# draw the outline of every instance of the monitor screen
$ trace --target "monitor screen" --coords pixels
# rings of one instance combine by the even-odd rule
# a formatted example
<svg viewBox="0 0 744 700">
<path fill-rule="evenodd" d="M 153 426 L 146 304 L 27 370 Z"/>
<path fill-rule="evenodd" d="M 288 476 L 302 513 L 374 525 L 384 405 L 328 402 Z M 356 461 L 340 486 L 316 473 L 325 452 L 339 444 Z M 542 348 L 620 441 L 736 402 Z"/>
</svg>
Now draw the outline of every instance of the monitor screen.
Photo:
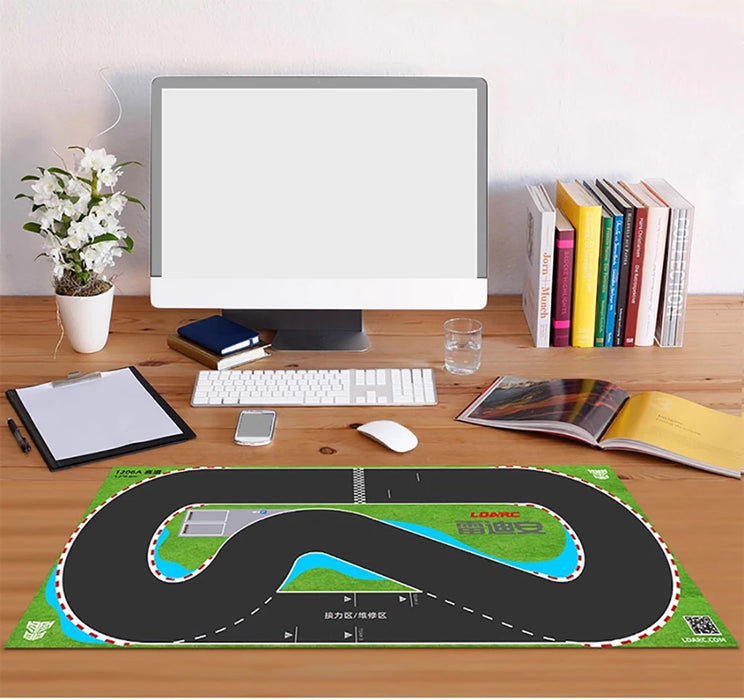
<svg viewBox="0 0 744 700">
<path fill-rule="evenodd" d="M 487 267 L 486 84 L 481 78 L 249 78 L 167 77 L 152 81 L 152 193 L 151 296 L 154 306 L 255 309 L 374 309 L 481 308 L 486 302 Z"/>
</svg>

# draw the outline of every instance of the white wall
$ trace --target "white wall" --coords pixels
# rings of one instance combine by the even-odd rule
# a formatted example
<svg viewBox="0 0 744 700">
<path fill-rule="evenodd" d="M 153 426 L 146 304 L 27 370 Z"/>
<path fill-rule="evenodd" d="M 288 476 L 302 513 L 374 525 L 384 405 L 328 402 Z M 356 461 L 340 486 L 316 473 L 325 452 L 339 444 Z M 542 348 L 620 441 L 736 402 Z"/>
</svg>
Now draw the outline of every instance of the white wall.
<svg viewBox="0 0 744 700">
<path fill-rule="evenodd" d="M 50 294 L 50 267 L 44 259 L 33 261 L 39 251 L 37 235 L 20 230 L 28 214 L 26 202 L 12 198 L 24 189 L 18 179 L 38 166 L 59 164 L 51 149 L 85 143 L 114 120 L 117 107 L 97 72 L 104 66 L 123 104 L 124 116 L 118 127 L 93 143 L 127 159 L 149 159 L 149 82 L 160 74 L 477 75 L 487 78 L 490 88 L 490 289 L 497 294 L 521 291 L 524 220 L 521 192 L 525 183 L 598 175 L 614 178 L 666 177 L 697 206 L 690 285 L 693 293 L 741 293 L 744 289 L 744 235 L 744 95 L 741 72 L 744 67 L 744 4 L 736 0 L 181 0 L 2 0 L 2 111 L 1 286 L 1 294 Z M 148 294 L 148 215 L 130 204 L 121 221 L 135 240 L 135 254 L 119 259 L 116 269 L 118 287 L 123 294 Z M 147 169 L 131 169 L 121 181 L 127 192 L 149 203 Z M 225 182 L 225 205 L 230 206 L 233 189 Z"/>
</svg>

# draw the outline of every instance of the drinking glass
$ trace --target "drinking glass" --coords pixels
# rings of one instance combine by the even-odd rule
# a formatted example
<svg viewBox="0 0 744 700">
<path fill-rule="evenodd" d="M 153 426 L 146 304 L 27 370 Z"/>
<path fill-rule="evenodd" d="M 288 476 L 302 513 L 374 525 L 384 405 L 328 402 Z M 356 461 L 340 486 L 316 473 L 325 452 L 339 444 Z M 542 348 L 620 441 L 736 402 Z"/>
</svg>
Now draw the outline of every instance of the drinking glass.
<svg viewBox="0 0 744 700">
<path fill-rule="evenodd" d="M 449 372 L 455 374 L 470 374 L 475 372 L 480 368 L 482 343 L 482 324 L 478 320 L 467 318 L 454 318 L 447 320 L 444 324 L 444 343 L 445 369 Z"/>
</svg>

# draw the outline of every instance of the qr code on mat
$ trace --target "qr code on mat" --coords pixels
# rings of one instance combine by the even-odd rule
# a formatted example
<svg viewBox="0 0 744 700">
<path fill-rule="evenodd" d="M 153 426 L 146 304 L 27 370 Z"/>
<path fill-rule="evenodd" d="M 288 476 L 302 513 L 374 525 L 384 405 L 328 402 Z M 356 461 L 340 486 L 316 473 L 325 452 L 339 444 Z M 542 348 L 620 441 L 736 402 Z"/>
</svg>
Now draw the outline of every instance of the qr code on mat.
<svg viewBox="0 0 744 700">
<path fill-rule="evenodd" d="M 721 634 L 719 630 L 713 621 L 709 616 L 684 616 L 684 618 L 694 635 L 704 635 L 717 636 Z"/>
</svg>

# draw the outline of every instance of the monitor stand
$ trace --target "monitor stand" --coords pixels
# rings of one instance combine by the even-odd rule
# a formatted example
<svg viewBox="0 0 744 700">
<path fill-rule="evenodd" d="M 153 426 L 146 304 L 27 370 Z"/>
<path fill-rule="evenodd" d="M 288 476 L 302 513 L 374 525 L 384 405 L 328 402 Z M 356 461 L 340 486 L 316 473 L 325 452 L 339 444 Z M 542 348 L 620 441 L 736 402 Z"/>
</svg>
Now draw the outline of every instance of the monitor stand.
<svg viewBox="0 0 744 700">
<path fill-rule="evenodd" d="M 369 349 L 369 340 L 363 327 L 361 310 L 250 310 L 222 309 L 223 316 L 242 325 L 259 330 L 277 330 L 276 334 L 272 342 L 272 350 L 313 351 L 336 351 L 361 352 Z"/>
</svg>

